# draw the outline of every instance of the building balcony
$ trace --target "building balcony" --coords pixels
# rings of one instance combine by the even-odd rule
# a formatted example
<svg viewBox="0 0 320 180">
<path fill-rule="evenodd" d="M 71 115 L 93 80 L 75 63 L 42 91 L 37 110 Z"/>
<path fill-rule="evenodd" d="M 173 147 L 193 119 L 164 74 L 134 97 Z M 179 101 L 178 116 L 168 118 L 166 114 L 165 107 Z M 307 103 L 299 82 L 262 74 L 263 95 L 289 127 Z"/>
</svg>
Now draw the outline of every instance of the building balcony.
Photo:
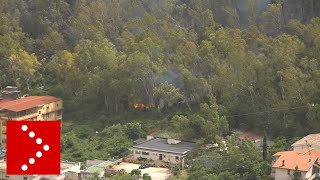
<svg viewBox="0 0 320 180">
<path fill-rule="evenodd" d="M 11 119 L 7 116 L 0 116 L 0 119 L 3 120 L 8 120 Z"/>
<path fill-rule="evenodd" d="M 44 112 L 42 113 L 43 115 L 48 114 L 54 112 L 56 112 L 60 110 L 63 110 L 63 108 L 57 108 L 53 109 L 49 111 Z"/>
<path fill-rule="evenodd" d="M 39 115 L 35 113 L 36 114 L 31 114 L 23 116 L 17 117 L 13 120 L 32 120 L 30 119 L 35 118 Z"/>
</svg>

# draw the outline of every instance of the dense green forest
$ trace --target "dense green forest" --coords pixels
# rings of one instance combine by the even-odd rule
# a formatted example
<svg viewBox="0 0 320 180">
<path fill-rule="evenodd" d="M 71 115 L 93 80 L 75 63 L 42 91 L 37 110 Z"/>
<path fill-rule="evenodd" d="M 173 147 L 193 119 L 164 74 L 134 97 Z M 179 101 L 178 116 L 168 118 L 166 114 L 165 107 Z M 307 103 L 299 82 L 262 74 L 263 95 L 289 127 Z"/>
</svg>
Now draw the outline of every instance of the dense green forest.
<svg viewBox="0 0 320 180">
<path fill-rule="evenodd" d="M 204 142 L 217 142 L 220 138 L 230 134 L 230 130 L 235 128 L 267 133 L 268 138 L 281 137 L 274 148 L 283 148 L 287 142 L 285 138 L 290 139 L 319 131 L 320 103 L 320 20 L 316 13 L 317 3 L 301 5 L 302 9 L 309 9 L 308 14 L 298 13 L 293 17 L 288 16 L 294 12 L 295 1 L 274 1 L 267 3 L 257 0 L 246 0 L 244 11 L 234 0 L 109 0 L 0 0 L 0 88 L 10 85 L 18 86 L 24 93 L 32 95 L 43 95 L 48 94 L 63 98 L 65 110 L 64 121 L 69 122 L 71 126 L 63 131 L 63 155 L 66 159 L 83 161 L 89 158 L 100 158 L 119 157 L 138 138 L 155 128 L 161 128 L 160 135 Z M 234 153 L 245 157 L 245 148 Z M 134 108 L 135 104 L 143 104 L 144 109 Z M 207 170 L 194 171 L 207 176 Z M 212 179 L 217 178 L 221 175 L 212 174 Z M 222 174 L 220 179 L 224 179 L 229 174 Z M 226 161 L 225 168 L 232 161 Z M 256 157 L 242 160 L 255 159 L 261 163 Z M 234 174 L 243 178 L 243 174 Z"/>
</svg>

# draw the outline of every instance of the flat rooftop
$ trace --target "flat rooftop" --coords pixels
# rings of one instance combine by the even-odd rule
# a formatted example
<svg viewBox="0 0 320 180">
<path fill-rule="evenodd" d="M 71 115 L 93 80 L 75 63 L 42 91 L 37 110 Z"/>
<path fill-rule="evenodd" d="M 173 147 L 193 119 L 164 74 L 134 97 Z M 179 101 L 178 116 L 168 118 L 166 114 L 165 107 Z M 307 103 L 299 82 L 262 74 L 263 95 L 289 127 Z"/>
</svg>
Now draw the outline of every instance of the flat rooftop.
<svg viewBox="0 0 320 180">
<path fill-rule="evenodd" d="M 61 168 L 60 166 L 61 171 L 71 168 L 72 168 L 78 165 L 80 163 L 71 162 L 67 162 L 61 161 L 61 166 L 60 164 Z M 4 160 L 0 160 L 0 169 L 4 170 L 5 168 L 6 170 L 6 161 Z"/>
<path fill-rule="evenodd" d="M 63 170 L 68 169 L 75 166 L 79 164 L 80 163 L 70 162 L 61 161 L 60 169 Z"/>
<path fill-rule="evenodd" d="M 88 170 L 87 168 L 86 172 L 93 173 L 100 173 L 104 171 L 106 167 L 107 167 L 113 163 L 113 161 L 105 161 L 99 164 L 95 165 L 94 165 L 90 167 L 88 167 Z"/>
<path fill-rule="evenodd" d="M 191 142 L 187 142 L 181 141 L 180 143 L 176 144 L 168 144 L 168 140 L 163 138 L 156 138 L 138 144 L 134 146 L 133 147 L 133 148 L 142 149 L 148 150 L 165 152 L 179 154 L 184 154 L 195 149 L 196 148 L 196 144 Z"/>
</svg>

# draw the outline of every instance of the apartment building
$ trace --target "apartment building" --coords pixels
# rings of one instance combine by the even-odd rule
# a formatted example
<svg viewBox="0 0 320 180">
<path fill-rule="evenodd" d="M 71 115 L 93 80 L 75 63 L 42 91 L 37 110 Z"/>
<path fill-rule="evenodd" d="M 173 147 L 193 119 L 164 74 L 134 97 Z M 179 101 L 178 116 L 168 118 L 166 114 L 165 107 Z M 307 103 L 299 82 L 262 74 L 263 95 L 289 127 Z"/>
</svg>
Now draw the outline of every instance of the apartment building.
<svg viewBox="0 0 320 180">
<path fill-rule="evenodd" d="M 17 121 L 24 120 L 42 121 L 53 120 L 62 120 L 63 101 L 61 99 L 51 96 L 30 96 L 17 99 L 0 99 L 0 146 L 3 150 L 6 146 L 6 121 L 11 120 L 19 120 Z"/>
<path fill-rule="evenodd" d="M 61 169 L 60 171 L 60 175 L 7 175 L 6 172 L 6 161 L 4 160 L 0 160 L 0 179 L 3 180 L 78 180 L 78 176 L 80 172 L 80 169 L 81 165 L 79 161 L 79 163 L 71 162 L 61 161 L 61 166 L 60 164 Z"/>
</svg>

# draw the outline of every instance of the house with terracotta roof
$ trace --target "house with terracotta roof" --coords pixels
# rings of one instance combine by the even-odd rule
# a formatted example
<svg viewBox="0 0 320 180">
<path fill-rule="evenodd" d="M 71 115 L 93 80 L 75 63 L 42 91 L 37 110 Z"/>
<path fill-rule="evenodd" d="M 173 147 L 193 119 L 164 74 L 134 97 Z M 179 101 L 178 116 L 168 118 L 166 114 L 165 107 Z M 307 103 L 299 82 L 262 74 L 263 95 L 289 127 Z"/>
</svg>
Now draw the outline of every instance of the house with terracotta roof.
<svg viewBox="0 0 320 180">
<path fill-rule="evenodd" d="M 6 121 L 11 120 L 31 120 L 35 121 L 50 120 L 62 120 L 63 103 L 61 99 L 51 96 L 29 96 L 27 97 L 23 97 L 19 99 L 4 99 L 0 100 L 0 147 L 5 149 L 6 145 Z"/>
<path fill-rule="evenodd" d="M 302 176 L 300 177 L 304 180 L 310 180 L 318 174 L 319 174 L 319 166 L 320 152 L 310 148 L 306 149 L 298 149 L 300 150 L 287 151 L 279 152 L 273 155 L 274 160 L 273 162 L 271 176 L 277 180 L 291 180 L 295 171 L 296 170 L 300 171 Z"/>
<path fill-rule="evenodd" d="M 320 133 L 318 134 L 310 134 L 297 141 L 290 146 L 295 150 L 299 149 L 303 149 L 310 148 L 310 147 L 316 150 L 320 151 Z"/>
</svg>

